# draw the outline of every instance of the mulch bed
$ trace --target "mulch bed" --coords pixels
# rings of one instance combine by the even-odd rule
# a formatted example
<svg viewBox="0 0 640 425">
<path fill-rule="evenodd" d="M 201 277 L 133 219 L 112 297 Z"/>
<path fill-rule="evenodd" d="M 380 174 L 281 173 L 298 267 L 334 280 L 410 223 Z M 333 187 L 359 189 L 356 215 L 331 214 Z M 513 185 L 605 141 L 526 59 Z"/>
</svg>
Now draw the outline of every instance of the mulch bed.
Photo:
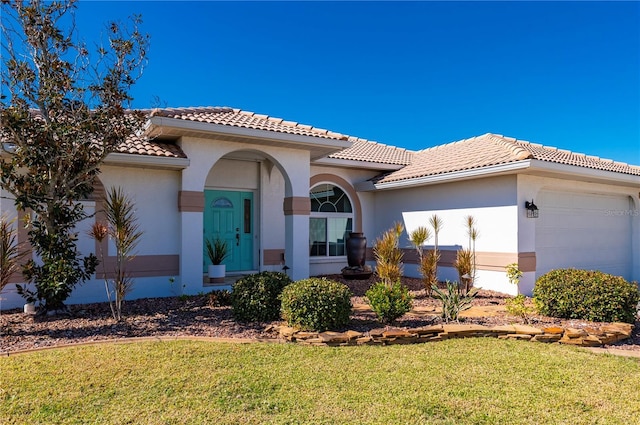
<svg viewBox="0 0 640 425">
<path fill-rule="evenodd" d="M 168 337 L 185 336 L 236 338 L 277 338 L 277 334 L 264 330 L 274 323 L 241 323 L 234 321 L 230 307 L 212 305 L 207 295 L 182 297 L 151 298 L 127 301 L 124 307 L 125 318 L 118 323 L 113 319 L 108 303 L 73 305 L 69 307 L 70 316 L 29 316 L 18 310 L 0 312 L 0 352 L 7 352 L 66 344 L 136 337 L 164 336 Z M 439 307 L 439 301 L 427 296 L 420 279 L 404 278 L 403 283 L 408 286 L 415 298 L 414 305 L 424 307 Z M 371 311 L 352 313 L 349 329 L 365 332 L 382 327 Z M 365 304 L 364 293 L 376 281 L 374 277 L 364 281 L 345 280 L 339 275 L 333 275 L 329 278 L 348 284 L 354 295 L 351 301 L 355 304 Z M 420 316 L 406 315 L 394 323 L 392 327 L 405 328 L 418 327 L 441 323 L 440 317 L 428 315 Z M 530 321 L 535 327 L 554 325 L 577 328 L 595 326 L 591 322 L 534 316 Z M 461 319 L 461 322 L 480 324 L 490 326 L 523 322 L 519 319 L 505 314 L 494 316 Z M 510 296 L 495 292 L 481 290 L 474 302 L 475 306 L 500 305 Z M 631 338 L 611 346 L 620 349 L 640 351 L 640 320 L 635 323 L 634 333 Z"/>
</svg>

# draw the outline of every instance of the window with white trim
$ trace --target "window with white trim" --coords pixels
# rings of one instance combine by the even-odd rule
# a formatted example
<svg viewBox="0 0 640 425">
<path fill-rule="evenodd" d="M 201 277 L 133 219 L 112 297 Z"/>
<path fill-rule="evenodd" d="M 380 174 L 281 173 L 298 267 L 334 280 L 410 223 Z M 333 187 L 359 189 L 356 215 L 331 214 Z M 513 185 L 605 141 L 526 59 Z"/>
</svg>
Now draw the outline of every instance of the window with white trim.
<svg viewBox="0 0 640 425">
<path fill-rule="evenodd" d="M 311 257 L 327 257 L 346 256 L 346 239 L 353 226 L 353 212 L 351 202 L 343 190 L 333 184 L 321 184 L 314 187 L 310 190 L 311 211 L 309 222 L 309 241 Z"/>
</svg>

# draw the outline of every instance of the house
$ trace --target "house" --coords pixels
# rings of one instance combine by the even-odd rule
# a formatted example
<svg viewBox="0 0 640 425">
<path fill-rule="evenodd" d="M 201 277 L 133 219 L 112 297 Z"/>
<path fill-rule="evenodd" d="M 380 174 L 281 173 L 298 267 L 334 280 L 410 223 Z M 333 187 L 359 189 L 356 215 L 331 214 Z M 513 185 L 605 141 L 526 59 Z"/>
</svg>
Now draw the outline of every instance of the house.
<svg viewBox="0 0 640 425">
<path fill-rule="evenodd" d="M 640 281 L 640 167 L 491 134 L 484 135 L 419 151 L 402 149 L 272 117 L 230 108 L 206 108 L 152 109 L 142 137 L 134 137 L 106 159 L 92 200 L 83 201 L 86 210 L 97 214 L 79 226 L 79 247 L 84 253 L 95 252 L 101 247 L 84 235 L 94 220 L 101 220 L 100 205 L 105 188 L 119 185 L 134 199 L 144 235 L 138 247 L 138 254 L 129 266 L 136 283 L 131 298 L 192 294 L 212 289 L 205 272 L 208 262 L 203 249 L 203 239 L 220 234 L 232 248 L 226 264 L 228 274 L 284 270 L 295 280 L 314 275 L 337 273 L 346 265 L 345 239 L 349 231 L 363 231 L 368 239 L 368 246 L 395 221 L 401 221 L 408 231 L 426 223 L 435 212 L 445 221 L 438 242 L 443 251 L 439 270 L 441 279 L 458 279 L 452 265 L 456 250 L 468 244 L 464 219 L 468 214 L 475 217 L 480 235 L 477 241 L 477 286 L 509 293 L 518 291 L 507 282 L 505 265 L 516 262 L 524 273 L 519 291 L 529 295 L 538 276 L 559 266 L 595 269 Z M 98 277 L 76 288 L 69 301 L 73 304 L 106 300 L 99 272 Z M 402 242 L 406 250 L 405 274 L 417 276 L 415 256 L 406 237 Z M 2 309 L 20 306 L 23 302 L 10 288 L 3 293 Z M 2 193 L 0 209 L 15 215 L 13 202 Z M 26 240 L 25 229 L 20 229 L 19 238 Z"/>
</svg>

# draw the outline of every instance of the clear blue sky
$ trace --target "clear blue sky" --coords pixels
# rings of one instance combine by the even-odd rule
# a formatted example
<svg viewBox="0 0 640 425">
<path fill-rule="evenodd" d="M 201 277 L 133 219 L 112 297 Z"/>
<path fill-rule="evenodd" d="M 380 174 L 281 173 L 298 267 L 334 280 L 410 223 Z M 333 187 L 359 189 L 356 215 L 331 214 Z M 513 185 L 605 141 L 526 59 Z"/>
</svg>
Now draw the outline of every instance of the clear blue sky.
<svg viewBox="0 0 640 425">
<path fill-rule="evenodd" d="M 87 42 L 98 35 L 107 19 L 122 19 L 133 12 L 143 14 L 144 30 L 152 36 L 148 67 L 133 93 L 136 107 L 151 107 L 156 95 L 165 106 L 231 106 L 415 150 L 491 132 L 640 165 L 640 2 L 557 2 L 229 2 L 100 2 L 81 0 L 77 10 L 78 27 Z"/>
</svg>

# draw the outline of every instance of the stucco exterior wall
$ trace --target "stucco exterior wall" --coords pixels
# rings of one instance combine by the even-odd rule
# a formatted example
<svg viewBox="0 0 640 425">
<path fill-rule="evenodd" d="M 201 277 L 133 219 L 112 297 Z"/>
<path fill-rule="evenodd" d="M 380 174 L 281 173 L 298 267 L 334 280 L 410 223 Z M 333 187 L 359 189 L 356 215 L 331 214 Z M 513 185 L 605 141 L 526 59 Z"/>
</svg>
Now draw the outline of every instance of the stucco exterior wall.
<svg viewBox="0 0 640 425">
<path fill-rule="evenodd" d="M 451 251 L 468 246 L 468 240 L 465 219 L 469 214 L 475 218 L 479 236 L 476 242 L 476 251 L 478 255 L 478 267 L 476 286 L 498 291 L 515 294 L 517 289 L 508 283 L 503 267 L 509 262 L 517 262 L 518 255 L 517 184 L 515 176 L 501 176 L 459 182 L 377 192 L 375 196 L 376 228 L 376 237 L 389 228 L 396 221 L 403 222 L 405 229 L 400 245 L 408 250 L 412 248 L 407 234 L 419 226 L 429 226 L 429 218 L 436 213 L 443 221 L 443 227 L 439 234 L 439 243 L 440 249 Z M 458 280 L 457 271 L 449 264 L 442 262 L 438 269 L 439 280 Z M 408 262 L 405 266 L 405 275 L 419 277 L 416 265 Z M 428 246 L 432 246 L 434 242 L 432 237 Z"/>
<path fill-rule="evenodd" d="M 107 191 L 111 187 L 121 187 L 125 193 L 131 197 L 136 207 L 135 211 L 141 230 L 144 234 L 139 243 L 137 251 L 141 255 L 163 255 L 167 254 L 176 255 L 180 254 L 180 241 L 179 214 L 177 204 L 177 200 L 180 183 L 180 176 L 178 171 L 148 169 L 125 167 L 104 166 L 101 171 L 100 180 Z M 111 246 L 110 255 L 114 254 Z"/>
<path fill-rule="evenodd" d="M 282 212 L 282 208 L 285 196 L 285 180 L 280 170 L 267 161 L 261 164 L 260 199 L 260 235 L 262 246 L 261 270 L 272 271 L 281 271 L 287 260 L 284 255 L 286 241 L 285 236 L 285 220 Z"/>
<path fill-rule="evenodd" d="M 631 253 L 627 272 L 623 274 L 626 279 L 640 281 L 640 184 L 636 187 L 580 181 L 567 178 L 534 176 L 522 174 L 518 176 L 518 206 L 523 207 L 525 202 L 533 199 L 539 208 L 539 215 L 542 216 L 554 206 L 545 204 L 545 194 L 554 193 L 563 193 L 567 196 L 588 197 L 595 200 L 593 204 L 580 207 L 592 210 L 595 219 L 601 219 L 600 215 L 609 215 L 608 219 L 613 220 L 631 221 L 631 235 L 623 235 L 617 238 L 613 235 L 601 234 L 597 240 L 589 243 L 599 244 L 603 249 L 610 244 L 624 243 L 629 245 L 628 249 Z M 536 226 L 540 224 L 540 219 L 534 219 L 526 218 L 525 210 L 521 207 L 518 219 L 519 232 L 518 247 L 519 251 L 535 251 L 537 247 L 536 234 Z M 535 283 L 535 279 L 548 270 L 544 269 L 541 263 L 535 272 L 525 273 L 521 282 L 521 290 L 525 293 L 530 293 Z M 587 220 L 581 225 L 585 228 L 585 232 L 575 232 L 571 237 L 575 246 L 579 247 L 585 243 L 584 237 L 588 235 L 589 220 L 586 214 L 582 217 L 576 215 L 575 220 Z M 617 200 L 609 205 L 623 204 L 629 207 L 617 207 L 612 210 L 608 205 L 608 199 Z M 584 265 L 589 266 L 589 261 L 593 259 L 593 267 L 597 268 L 597 258 L 590 259 L 586 257 Z M 629 199 L 625 204 L 624 199 Z"/>
<path fill-rule="evenodd" d="M 167 259 L 177 259 L 180 253 L 180 240 L 179 217 L 177 206 L 177 196 L 179 185 L 179 175 L 176 171 L 110 166 L 103 166 L 99 178 L 106 190 L 112 187 L 121 187 L 136 205 L 135 213 L 143 235 L 135 251 L 137 260 L 128 266 L 133 270 L 135 284 L 129 298 L 168 296 L 175 292 L 177 285 L 169 285 L 169 278 L 177 275 L 178 271 L 177 266 L 172 274 L 167 274 Z M 66 304 L 100 302 L 108 301 L 102 277 L 102 263 L 97 270 L 98 276 L 76 287 Z M 77 225 L 78 249 L 84 255 L 94 253 L 99 256 L 95 241 L 86 235 L 96 219 L 100 220 L 100 215 L 93 216 L 96 211 L 96 203 L 92 201 L 81 202 L 90 217 Z M 18 308 L 24 304 L 24 300 L 16 293 L 14 284 L 10 284 L 0 296 L 2 300 L 1 309 Z M 4 198 L 3 192 L 0 206 L 3 211 L 15 216 L 14 202 Z M 113 244 L 107 244 L 106 256 L 114 256 Z"/>
</svg>

